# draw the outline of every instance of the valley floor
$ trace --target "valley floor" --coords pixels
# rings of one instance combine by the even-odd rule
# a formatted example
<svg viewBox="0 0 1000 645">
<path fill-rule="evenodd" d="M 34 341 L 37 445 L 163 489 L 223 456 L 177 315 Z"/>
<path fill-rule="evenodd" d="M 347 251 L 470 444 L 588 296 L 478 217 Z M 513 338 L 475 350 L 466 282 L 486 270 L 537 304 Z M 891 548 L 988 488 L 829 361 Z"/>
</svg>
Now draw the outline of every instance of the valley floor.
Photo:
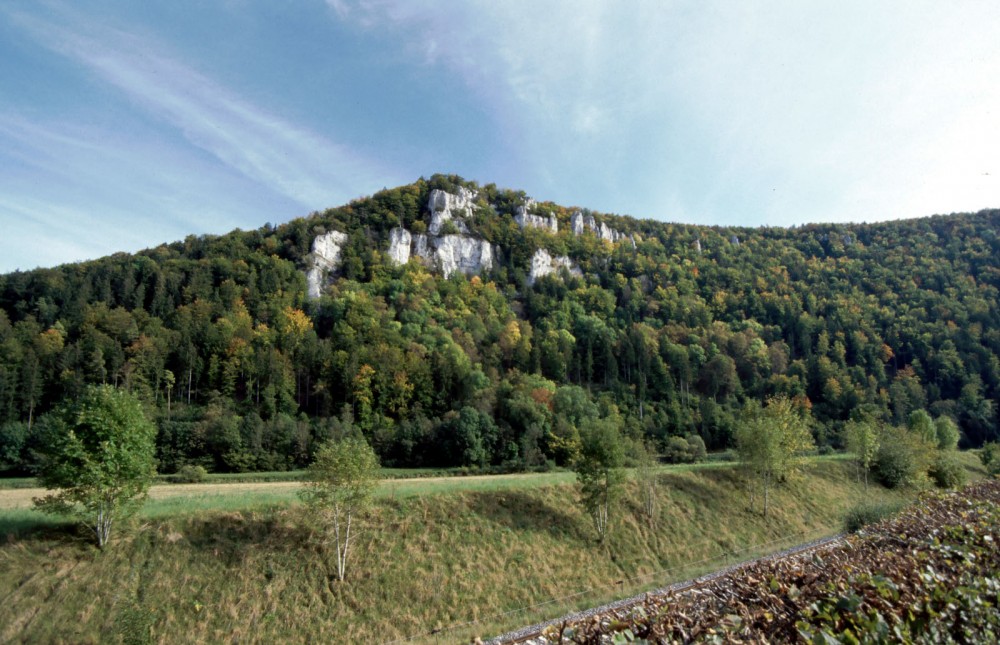
<svg viewBox="0 0 1000 645">
<path fill-rule="evenodd" d="M 600 545 L 578 503 L 571 473 L 517 476 L 507 480 L 452 478 L 445 482 L 388 482 L 356 546 L 345 583 L 337 582 L 333 552 L 309 529 L 290 489 L 284 502 L 251 506 L 252 492 L 234 495 L 222 504 L 219 497 L 161 499 L 128 530 L 119 531 L 108 551 L 97 553 L 83 533 L 58 524 L 4 524 L 10 517 L 35 512 L 15 509 L 0 512 L 0 592 L 0 642 L 382 642 L 462 642 L 476 636 L 487 636 L 716 569 L 732 558 L 746 559 L 756 551 L 777 550 L 821 535 L 838 532 L 846 510 L 865 498 L 904 499 L 913 493 L 895 493 L 857 483 L 850 462 L 825 459 L 811 462 L 805 473 L 777 491 L 769 518 L 749 510 L 739 475 L 731 465 L 663 472 L 658 477 L 657 515 L 651 523 L 643 517 L 633 488 L 619 511 L 608 544 Z M 421 485 L 439 494 L 415 494 Z M 967 466 L 975 471 L 975 456 L 967 455 Z"/>
</svg>

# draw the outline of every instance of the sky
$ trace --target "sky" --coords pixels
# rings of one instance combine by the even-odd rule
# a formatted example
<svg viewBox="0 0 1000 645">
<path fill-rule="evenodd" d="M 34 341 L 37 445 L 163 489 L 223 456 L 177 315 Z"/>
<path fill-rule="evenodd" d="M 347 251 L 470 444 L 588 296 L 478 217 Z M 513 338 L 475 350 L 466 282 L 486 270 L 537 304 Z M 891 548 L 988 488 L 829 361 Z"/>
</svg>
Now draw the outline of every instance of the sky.
<svg viewBox="0 0 1000 645">
<path fill-rule="evenodd" d="M 177 0 L 167 3 L 96 0 L 72 2 L 9 0 L 0 5 L 0 273 L 54 265 L 156 246 L 188 236 L 279 223 L 440 172 L 525 191 L 535 199 L 664 221 L 749 226 L 887 220 L 1000 207 L 1000 2 L 989 1 L 843 0 L 837 2 L 698 0 L 503 0 Z"/>
</svg>

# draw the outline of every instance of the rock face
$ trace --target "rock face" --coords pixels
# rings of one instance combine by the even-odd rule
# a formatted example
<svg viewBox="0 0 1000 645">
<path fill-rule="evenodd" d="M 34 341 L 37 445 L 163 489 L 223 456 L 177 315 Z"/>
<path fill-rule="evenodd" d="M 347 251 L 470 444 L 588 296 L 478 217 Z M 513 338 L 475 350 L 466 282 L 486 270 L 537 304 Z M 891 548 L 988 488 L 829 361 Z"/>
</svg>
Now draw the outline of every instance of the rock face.
<svg viewBox="0 0 1000 645">
<path fill-rule="evenodd" d="M 522 230 L 526 228 L 535 228 L 546 229 L 553 233 L 558 233 L 558 222 L 555 216 L 551 216 L 546 217 L 530 214 L 529 211 L 535 202 L 529 199 L 524 205 L 518 207 L 517 211 L 514 217 L 515 221 Z"/>
<path fill-rule="evenodd" d="M 398 265 L 407 263 L 412 255 L 439 267 L 446 278 L 457 271 L 467 274 L 475 274 L 493 267 L 495 254 L 492 246 L 484 240 L 470 236 L 462 218 L 471 215 L 475 193 L 460 187 L 458 196 L 439 190 L 432 190 L 428 200 L 428 208 L 431 214 L 431 222 L 428 228 L 428 234 L 413 234 L 402 227 L 390 231 L 390 245 L 388 254 L 392 262 Z M 444 224 L 452 221 L 462 234 L 441 234 Z"/>
<path fill-rule="evenodd" d="M 532 258 L 530 274 L 529 275 L 529 284 L 533 285 L 538 278 L 554 273 L 561 268 L 566 268 L 573 276 L 582 277 L 582 270 L 566 256 L 558 256 L 554 257 L 545 249 L 539 248 L 535 253 Z"/>
<path fill-rule="evenodd" d="M 469 232 L 461 219 L 472 214 L 476 194 L 472 191 L 460 186 L 457 194 L 452 194 L 439 189 L 431 190 L 428 201 L 428 208 L 431 214 L 431 220 L 428 231 L 431 236 L 439 236 L 445 223 L 453 220 L 458 230 L 463 233 Z"/>
<path fill-rule="evenodd" d="M 412 234 L 404 228 L 400 227 L 390 231 L 390 247 L 388 253 L 392 261 L 397 265 L 407 264 L 411 253 Z"/>
<path fill-rule="evenodd" d="M 634 247 L 635 243 L 631 236 L 616 230 L 608 226 L 603 222 L 597 223 L 595 218 L 591 214 L 584 215 L 582 212 L 578 211 L 571 216 L 571 225 L 574 235 L 580 236 L 588 229 L 601 239 L 612 243 L 616 243 L 627 240 L 631 241 Z"/>
<path fill-rule="evenodd" d="M 456 271 L 467 275 L 476 274 L 492 268 L 494 256 L 492 246 L 484 240 L 462 235 L 447 235 L 431 240 L 435 250 L 431 259 L 438 263 L 443 274 L 446 278 Z"/>
<path fill-rule="evenodd" d="M 347 242 L 347 235 L 336 230 L 314 238 L 312 252 L 311 267 L 307 273 L 307 295 L 311 298 L 316 298 L 320 296 L 330 274 L 338 268 L 341 260 L 342 247 Z"/>
</svg>

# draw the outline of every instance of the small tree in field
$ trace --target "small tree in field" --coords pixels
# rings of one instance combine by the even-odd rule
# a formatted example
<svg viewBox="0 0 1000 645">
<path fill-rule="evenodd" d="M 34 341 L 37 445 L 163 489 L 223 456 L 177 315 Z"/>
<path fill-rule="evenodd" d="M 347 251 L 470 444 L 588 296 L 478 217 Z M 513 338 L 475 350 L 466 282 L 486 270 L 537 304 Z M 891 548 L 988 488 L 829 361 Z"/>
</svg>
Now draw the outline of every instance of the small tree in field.
<svg viewBox="0 0 1000 645">
<path fill-rule="evenodd" d="M 625 452 L 622 438 L 612 420 L 590 420 L 581 430 L 581 444 L 579 454 L 573 465 L 581 490 L 581 503 L 593 520 L 599 539 L 603 544 L 607 535 L 612 508 L 619 498 L 625 478 L 624 470 Z"/>
<path fill-rule="evenodd" d="M 735 434 L 737 452 L 742 466 L 748 478 L 751 508 L 758 489 L 762 492 L 764 517 L 768 514 L 771 487 L 783 480 L 797 468 L 800 454 L 814 446 L 807 419 L 790 399 L 783 397 L 769 399 L 766 407 L 762 408 L 755 402 L 751 402 L 744 412 L 743 419 Z"/>
<path fill-rule="evenodd" d="M 652 443 L 648 441 L 636 441 L 634 446 L 635 452 L 635 477 L 639 490 L 642 512 L 651 527 L 654 523 L 656 512 L 656 499 L 659 455 Z"/>
<path fill-rule="evenodd" d="M 42 456 L 39 479 L 46 488 L 59 491 L 34 501 L 36 506 L 43 511 L 76 517 L 94 532 L 99 549 L 106 547 L 114 522 L 132 514 L 139 509 L 155 476 L 155 426 L 146 418 L 139 400 L 133 395 L 106 385 L 88 388 L 80 398 L 57 411 Z"/>
<path fill-rule="evenodd" d="M 859 472 L 863 472 L 865 486 L 868 487 L 868 476 L 879 450 L 880 433 L 878 428 L 870 420 L 850 421 L 845 428 L 846 448 L 855 457 Z"/>
<path fill-rule="evenodd" d="M 351 541 L 357 532 L 356 519 L 369 505 L 378 480 L 380 464 L 373 450 L 363 438 L 348 437 L 337 441 L 328 441 L 320 446 L 313 462 L 309 467 L 305 488 L 300 495 L 314 518 L 321 523 L 322 530 L 327 533 L 331 532 L 336 549 L 338 579 L 344 581 Z"/>
</svg>

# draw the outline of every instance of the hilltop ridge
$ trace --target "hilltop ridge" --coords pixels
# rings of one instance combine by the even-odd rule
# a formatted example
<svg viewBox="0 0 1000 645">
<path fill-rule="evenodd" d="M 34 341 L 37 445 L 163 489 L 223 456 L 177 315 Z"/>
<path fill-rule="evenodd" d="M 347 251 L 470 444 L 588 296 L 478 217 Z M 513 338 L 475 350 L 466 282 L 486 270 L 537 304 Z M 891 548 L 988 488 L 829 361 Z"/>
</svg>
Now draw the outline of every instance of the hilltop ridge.
<svg viewBox="0 0 1000 645">
<path fill-rule="evenodd" d="M 793 228 L 728 228 L 642 220 L 531 200 L 523 193 L 438 175 L 277 226 L 187 239 L 134 254 L 0 276 L 0 471 L 29 472 L 47 409 L 91 383 L 109 382 L 133 390 L 146 400 L 159 425 L 158 458 L 165 473 L 190 462 L 221 471 L 295 468 L 308 462 L 315 443 L 358 426 L 387 464 L 522 469 L 566 462 L 581 426 L 598 417 L 614 418 L 627 436 L 651 440 L 667 451 L 696 436 L 713 450 L 727 447 L 740 410 L 747 402 L 784 394 L 811 412 L 818 445 L 838 447 L 840 426 L 857 413 L 900 424 L 917 408 L 958 422 L 966 446 L 997 438 L 1000 395 L 1000 210 L 881 223 L 810 225 Z"/>
</svg>

